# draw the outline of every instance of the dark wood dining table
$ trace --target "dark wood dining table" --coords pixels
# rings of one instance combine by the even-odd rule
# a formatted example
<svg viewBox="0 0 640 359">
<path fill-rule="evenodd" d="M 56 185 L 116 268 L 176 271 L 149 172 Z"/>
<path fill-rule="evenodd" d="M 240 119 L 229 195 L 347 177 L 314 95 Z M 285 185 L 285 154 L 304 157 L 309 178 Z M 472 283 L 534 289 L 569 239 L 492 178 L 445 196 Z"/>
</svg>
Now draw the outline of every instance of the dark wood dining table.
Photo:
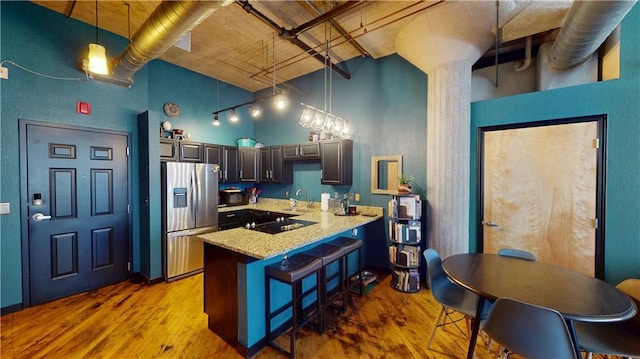
<svg viewBox="0 0 640 359">
<path fill-rule="evenodd" d="M 610 284 L 595 278 L 567 268 L 539 261 L 531 261 L 485 253 L 455 254 L 443 260 L 443 268 L 448 277 L 456 283 L 480 296 L 476 318 L 480 318 L 481 312 L 486 300 L 493 301 L 501 297 L 507 297 L 528 303 L 553 309 L 561 313 L 565 319 L 578 354 L 579 350 L 573 321 L 598 322 L 608 322 L 625 320 L 634 316 L 637 310 L 634 303 L 630 298 Z M 467 358 L 472 359 L 481 321 L 476 319 L 473 323 Z"/>
</svg>

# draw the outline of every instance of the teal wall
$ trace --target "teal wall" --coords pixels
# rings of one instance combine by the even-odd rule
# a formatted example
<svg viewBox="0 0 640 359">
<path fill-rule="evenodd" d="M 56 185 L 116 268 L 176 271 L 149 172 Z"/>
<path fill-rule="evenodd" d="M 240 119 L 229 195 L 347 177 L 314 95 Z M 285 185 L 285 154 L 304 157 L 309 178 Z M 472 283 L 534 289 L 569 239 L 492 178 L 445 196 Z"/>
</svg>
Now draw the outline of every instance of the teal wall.
<svg viewBox="0 0 640 359">
<path fill-rule="evenodd" d="M 285 190 L 292 194 L 299 188 L 309 189 L 314 201 L 319 201 L 321 192 L 360 193 L 362 204 L 385 207 L 391 196 L 370 194 L 370 156 L 393 155 L 403 155 L 404 172 L 415 176 L 414 192 L 421 194 L 423 199 L 426 194 L 426 119 L 427 76 L 405 60 L 395 54 L 376 60 L 365 58 L 356 58 L 341 64 L 351 73 L 352 78 L 348 80 L 336 74 L 332 75 L 331 100 L 331 113 L 351 121 L 354 129 L 354 169 L 353 184 L 349 186 L 320 185 L 320 163 L 294 163 L 294 185 L 263 186 L 263 195 L 269 197 L 284 198 Z M 275 115 L 272 110 L 265 113 L 265 118 L 255 123 L 255 138 L 266 145 L 303 142 L 308 140 L 310 129 L 299 126 L 298 121 L 303 108 L 298 103 L 302 102 L 324 110 L 324 74 L 322 70 L 291 81 L 293 85 L 311 95 L 291 102 L 291 106 L 285 114 Z"/>
<path fill-rule="evenodd" d="M 608 115 L 606 157 L 605 280 L 614 284 L 628 277 L 640 278 L 640 42 L 637 37 L 640 32 L 640 5 L 636 4 L 623 21 L 621 27 L 621 73 L 619 79 L 583 85 L 526 94 L 472 103 L 471 110 L 471 131 L 472 135 L 471 173 L 476 174 L 475 153 L 477 138 L 473 137 L 479 127 L 602 114 Z M 472 197 L 471 210 L 470 249 L 476 248 L 477 225 L 475 215 L 477 208 L 476 200 Z M 476 193 L 476 181 L 472 175 L 471 194 Z"/>
<path fill-rule="evenodd" d="M 308 130 L 296 124 L 302 107 L 296 105 L 299 101 L 324 109 L 324 78 L 321 70 L 291 82 L 311 95 L 303 99 L 292 100 L 290 109 L 282 116 L 269 111 L 261 120 L 249 121 L 246 107 L 240 110 L 241 122 L 233 125 L 226 121 L 228 113 L 221 114 L 222 127 L 210 126 L 213 111 L 252 99 L 252 93 L 157 60 L 135 73 L 135 84 L 131 89 L 95 81 L 65 81 L 45 79 L 23 71 L 9 64 L 10 79 L 0 81 L 1 107 L 0 201 L 11 203 L 12 214 L 0 216 L 0 307 L 5 308 L 22 302 L 20 218 L 20 186 L 18 156 L 18 119 L 22 118 L 129 132 L 131 136 L 134 154 L 138 151 L 136 117 L 138 113 L 148 110 L 158 111 L 161 122 L 168 119 L 161 110 L 165 102 L 170 101 L 181 105 L 182 116 L 170 120 L 175 128 L 182 128 L 192 133 L 192 140 L 233 145 L 237 137 L 253 137 L 266 145 L 307 141 Z M 607 151 L 606 214 L 606 280 L 613 283 L 630 276 L 640 277 L 640 80 L 640 45 L 635 34 L 640 33 L 640 6 L 636 5 L 623 22 L 621 78 L 616 80 L 478 102 L 471 104 L 471 133 L 475 135 L 477 127 L 605 113 L 609 116 Z M 306 187 L 317 202 L 321 192 L 359 192 L 362 205 L 386 206 L 389 196 L 370 194 L 370 156 L 403 154 L 405 173 L 417 176 L 413 187 L 424 197 L 426 190 L 426 130 L 427 76 L 398 56 L 393 55 L 381 59 L 357 58 L 343 64 L 353 76 L 350 81 L 333 74 L 332 112 L 351 121 L 354 126 L 354 177 L 352 186 L 320 186 L 319 180 L 320 163 L 295 163 L 294 185 L 262 185 L 263 196 L 284 198 L 284 192 Z M 27 2 L 1 1 L 1 58 L 49 75 L 68 77 L 83 77 L 79 64 L 95 34 L 92 27 Z M 134 270 L 140 270 L 140 260 L 160 253 L 141 253 L 139 243 L 138 211 L 133 207 Z M 111 56 L 119 54 L 127 44 L 127 40 L 101 30 L 100 39 Z M 386 263 L 386 242 L 367 243 L 368 258 L 378 265 Z M 476 248 L 475 198 L 476 184 L 472 177 L 470 248 Z M 137 158 L 132 158 L 132 204 L 138 204 Z M 91 102 L 93 111 L 91 117 L 75 114 L 76 100 Z M 471 173 L 475 174 L 475 137 L 471 137 Z M 384 234 L 380 227 L 369 235 L 376 237 Z M 149 268 L 153 278 L 160 268 Z"/>
<path fill-rule="evenodd" d="M 160 61 L 152 61 L 148 66 L 150 74 L 148 78 L 149 96 L 148 107 L 160 110 L 160 121 L 170 121 L 173 128 L 180 128 L 191 134 L 191 140 L 195 141 L 235 146 L 237 138 L 250 136 L 253 132 L 253 123 L 247 120 L 249 116 L 246 107 L 237 111 L 245 120 L 234 123 L 228 121 L 228 111 L 219 115 L 221 125 L 217 127 L 211 125 L 214 111 L 254 99 L 252 93 L 228 84 L 182 68 Z M 178 104 L 182 110 L 179 117 L 173 118 L 169 117 L 161 110 L 166 102 L 172 102 Z M 220 95 L 216 96 L 218 88 Z"/>
<path fill-rule="evenodd" d="M 0 303 L 2 308 L 22 303 L 22 283 L 20 199 L 18 120 L 25 119 L 127 132 L 131 135 L 132 146 L 131 167 L 133 242 L 133 270 L 144 274 L 153 279 L 161 276 L 160 243 L 152 243 L 147 252 L 141 252 L 139 235 L 138 188 L 137 170 L 138 166 L 137 115 L 147 109 L 159 112 L 159 122 L 170 119 L 162 112 L 163 103 L 170 101 L 181 105 L 182 113 L 177 119 L 171 119 L 174 128 L 183 128 L 192 134 L 193 140 L 233 145 L 236 138 L 252 135 L 253 124 L 247 121 L 233 126 L 227 125 L 222 117 L 223 126 L 211 127 L 212 112 L 223 106 L 244 102 L 253 98 L 251 93 L 233 86 L 157 60 L 144 67 L 134 75 L 135 84 L 129 88 L 96 81 L 87 81 L 80 69 L 81 59 L 86 56 L 88 43 L 95 41 L 95 28 L 28 2 L 13 2 L 1 1 L 1 58 L 46 75 L 70 78 L 78 78 L 83 81 L 53 80 L 29 73 L 7 63 L 2 66 L 9 68 L 9 79 L 0 81 L 1 106 L 0 137 L 1 145 L 0 202 L 10 202 L 11 214 L 0 216 L 0 293 Z M 127 46 L 127 39 L 100 30 L 99 38 L 110 56 L 116 56 Z M 75 101 L 91 102 L 93 112 L 90 116 L 75 114 Z M 220 96 L 215 95 L 219 86 Z"/>
<path fill-rule="evenodd" d="M 133 240 L 133 270 L 141 272 L 152 279 L 161 276 L 160 243 L 141 243 L 139 231 L 137 157 L 138 148 L 137 115 L 147 110 L 155 110 L 158 122 L 169 120 L 175 128 L 182 128 L 193 135 L 191 140 L 231 145 L 240 137 L 253 137 L 267 145 L 307 141 L 309 131 L 297 125 L 302 101 L 320 108 L 324 108 L 324 82 L 321 71 L 298 79 L 293 83 L 312 95 L 304 99 L 292 100 L 289 110 L 282 115 L 268 111 L 260 120 L 250 121 L 247 106 L 238 110 L 241 122 L 233 124 L 228 121 L 228 112 L 220 113 L 221 127 L 210 126 L 213 111 L 251 100 L 254 94 L 233 86 L 155 59 L 134 75 L 135 85 L 130 88 L 94 81 L 66 81 L 46 79 L 21 70 L 9 64 L 10 78 L 0 82 L 1 102 L 1 144 L 0 201 L 11 203 L 12 214 L 0 216 L 1 308 L 22 303 L 22 284 L 20 200 L 20 186 L 18 156 L 18 118 L 122 131 L 129 133 L 132 141 L 131 167 Z M 333 112 L 350 120 L 356 129 L 354 151 L 354 178 L 352 186 L 320 186 L 320 162 L 295 164 L 294 185 L 260 185 L 267 197 L 284 198 L 284 191 L 294 192 L 297 188 L 307 188 L 317 202 L 322 191 L 357 192 L 361 194 L 361 204 L 384 206 L 390 197 L 369 194 L 370 155 L 404 154 L 405 170 L 416 176 L 416 188 L 424 195 L 426 169 L 424 161 L 426 148 L 423 139 L 426 132 L 426 75 L 396 55 L 377 60 L 357 59 L 345 63 L 354 78 L 348 81 L 335 74 L 333 78 Z M 0 48 L 1 58 L 42 73 L 62 77 L 84 78 L 84 74 L 79 70 L 82 57 L 86 56 L 87 43 L 94 41 L 94 28 L 28 2 L 0 2 L 2 42 Z M 367 234 L 375 238 L 366 249 L 374 264 L 385 265 L 387 261 L 384 228 L 376 228 Z M 107 48 L 108 56 L 117 56 L 126 46 L 128 40 L 100 30 L 100 42 Z M 166 102 L 178 103 L 182 111 L 179 117 L 171 119 L 161 109 Z M 91 116 L 75 114 L 75 102 L 79 100 L 91 103 L 93 112 Z"/>
</svg>

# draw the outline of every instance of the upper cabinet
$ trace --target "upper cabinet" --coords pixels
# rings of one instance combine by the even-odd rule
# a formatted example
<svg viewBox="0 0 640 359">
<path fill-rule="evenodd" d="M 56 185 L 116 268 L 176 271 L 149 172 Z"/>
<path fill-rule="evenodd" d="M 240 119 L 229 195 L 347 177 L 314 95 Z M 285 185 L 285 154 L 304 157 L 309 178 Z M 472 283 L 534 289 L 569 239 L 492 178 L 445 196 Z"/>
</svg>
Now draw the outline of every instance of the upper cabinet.
<svg viewBox="0 0 640 359">
<path fill-rule="evenodd" d="M 238 147 L 161 138 L 159 148 L 161 161 L 201 162 L 220 165 L 219 183 L 233 183 L 244 182 L 289 184 L 293 183 L 293 161 L 321 161 L 321 183 L 333 185 L 352 185 L 353 172 L 353 140 L 327 140 L 258 148 L 252 147 Z"/>
<path fill-rule="evenodd" d="M 159 147 L 160 153 L 160 161 L 177 161 L 178 157 L 178 141 L 170 139 L 161 138 Z"/>
<path fill-rule="evenodd" d="M 274 183 L 289 184 L 293 183 L 293 166 L 291 162 L 285 162 L 283 156 L 283 146 L 274 146 L 270 147 L 264 147 L 260 149 L 260 177 L 259 179 L 261 183 Z"/>
<path fill-rule="evenodd" d="M 238 167 L 238 151 L 237 147 L 217 145 L 205 144 L 203 150 L 205 163 L 212 163 L 220 165 L 219 176 L 219 183 L 223 183 L 238 182 L 239 178 Z"/>
<path fill-rule="evenodd" d="M 184 162 L 203 162 L 203 153 L 202 148 L 203 148 L 202 144 L 193 142 L 179 141 L 179 161 Z"/>
<path fill-rule="evenodd" d="M 303 143 L 283 145 L 283 156 L 284 160 L 288 161 L 297 160 L 316 160 L 320 159 L 320 153 L 319 142 L 307 142 Z"/>
<path fill-rule="evenodd" d="M 353 141 L 349 139 L 344 139 L 340 140 L 334 140 L 320 141 L 321 173 L 321 183 L 333 185 L 351 185 L 353 174 Z"/>
<path fill-rule="evenodd" d="M 259 178 L 259 148 L 251 147 L 238 147 L 238 153 L 240 169 L 240 182 L 258 182 Z"/>
<path fill-rule="evenodd" d="M 173 139 L 161 138 L 159 147 L 160 151 L 160 161 L 200 162 L 203 162 L 203 145 L 199 143 L 180 141 Z"/>
</svg>

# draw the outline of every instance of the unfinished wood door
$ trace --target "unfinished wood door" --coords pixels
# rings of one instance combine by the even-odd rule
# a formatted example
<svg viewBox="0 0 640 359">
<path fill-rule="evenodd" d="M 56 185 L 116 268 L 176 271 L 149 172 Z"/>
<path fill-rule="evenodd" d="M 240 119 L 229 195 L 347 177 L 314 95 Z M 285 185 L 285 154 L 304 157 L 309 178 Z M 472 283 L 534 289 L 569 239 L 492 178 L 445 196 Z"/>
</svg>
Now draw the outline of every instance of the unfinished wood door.
<svg viewBox="0 0 640 359">
<path fill-rule="evenodd" d="M 483 197 L 483 252 L 495 253 L 502 247 L 518 248 L 534 253 L 538 260 L 571 268 L 591 276 L 595 274 L 596 231 L 597 149 L 598 125 L 597 121 L 490 131 L 484 132 Z"/>
</svg>

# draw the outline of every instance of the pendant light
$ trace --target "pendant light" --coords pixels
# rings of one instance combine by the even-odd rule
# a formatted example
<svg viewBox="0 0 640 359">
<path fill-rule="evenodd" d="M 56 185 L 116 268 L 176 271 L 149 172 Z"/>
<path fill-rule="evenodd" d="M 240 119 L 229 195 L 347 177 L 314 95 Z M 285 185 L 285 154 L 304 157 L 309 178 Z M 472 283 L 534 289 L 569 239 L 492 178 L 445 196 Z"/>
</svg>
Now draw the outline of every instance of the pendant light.
<svg viewBox="0 0 640 359">
<path fill-rule="evenodd" d="M 98 1 L 96 0 L 95 5 L 96 22 L 95 23 L 96 35 L 96 39 L 95 43 L 90 43 L 89 45 L 88 66 L 88 70 L 93 73 L 103 75 L 107 75 L 109 71 L 108 68 L 106 53 L 106 49 L 98 43 Z"/>
<path fill-rule="evenodd" d="M 216 105 L 219 110 L 219 81 L 220 80 L 216 79 Z M 215 111 L 212 123 L 212 125 L 217 127 L 220 126 L 220 122 L 219 119 L 217 111 L 216 113 Z"/>
</svg>

